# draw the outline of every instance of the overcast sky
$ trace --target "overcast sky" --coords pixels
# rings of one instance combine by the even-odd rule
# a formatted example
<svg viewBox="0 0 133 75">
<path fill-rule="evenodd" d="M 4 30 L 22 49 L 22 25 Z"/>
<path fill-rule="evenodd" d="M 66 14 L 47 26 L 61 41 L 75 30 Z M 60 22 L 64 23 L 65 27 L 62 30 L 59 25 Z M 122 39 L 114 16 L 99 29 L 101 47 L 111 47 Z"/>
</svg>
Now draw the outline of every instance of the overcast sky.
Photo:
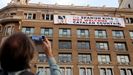
<svg viewBox="0 0 133 75">
<path fill-rule="evenodd" d="M 83 6 L 89 5 L 90 6 L 100 7 L 104 5 L 107 7 L 118 7 L 118 0 L 30 0 L 30 3 L 36 3 L 40 2 L 46 4 L 55 4 L 56 3 L 62 5 L 71 5 L 71 4 Z M 8 3 L 12 0 L 1 0 L 0 4 L 0 8 L 1 8 L 7 5 L 7 3 Z"/>
</svg>

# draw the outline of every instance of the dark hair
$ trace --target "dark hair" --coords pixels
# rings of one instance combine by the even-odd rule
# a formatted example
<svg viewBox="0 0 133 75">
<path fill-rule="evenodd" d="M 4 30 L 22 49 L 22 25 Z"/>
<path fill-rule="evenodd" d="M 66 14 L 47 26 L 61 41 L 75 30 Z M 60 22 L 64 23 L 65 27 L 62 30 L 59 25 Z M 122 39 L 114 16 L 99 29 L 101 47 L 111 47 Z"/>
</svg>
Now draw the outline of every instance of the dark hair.
<svg viewBox="0 0 133 75">
<path fill-rule="evenodd" d="M 24 33 L 20 32 L 19 32 L 17 33 L 16 33 L 8 37 L 2 45 L 1 47 L 0 60 L 2 69 L 9 72 L 13 72 L 29 68 L 29 62 L 32 60 L 34 51 L 35 48 L 34 48 L 33 44 L 29 38 L 30 37 L 27 37 Z"/>
</svg>

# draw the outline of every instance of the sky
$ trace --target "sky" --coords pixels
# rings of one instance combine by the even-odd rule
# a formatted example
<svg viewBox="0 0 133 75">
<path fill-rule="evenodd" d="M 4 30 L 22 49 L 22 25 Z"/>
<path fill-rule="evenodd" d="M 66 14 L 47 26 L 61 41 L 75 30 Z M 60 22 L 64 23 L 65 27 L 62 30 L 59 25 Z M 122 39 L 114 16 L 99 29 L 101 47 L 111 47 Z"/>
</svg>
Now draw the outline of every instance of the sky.
<svg viewBox="0 0 133 75">
<path fill-rule="evenodd" d="M 30 0 L 30 3 L 39 3 L 40 2 L 46 4 L 55 4 L 56 3 L 60 5 L 69 5 L 74 4 L 76 6 L 87 6 L 88 5 L 94 7 L 100 7 L 104 6 L 109 7 L 118 7 L 118 0 Z M 6 3 L 8 3 L 12 0 L 1 0 L 0 4 L 0 8 L 2 8 L 8 4 Z"/>
</svg>

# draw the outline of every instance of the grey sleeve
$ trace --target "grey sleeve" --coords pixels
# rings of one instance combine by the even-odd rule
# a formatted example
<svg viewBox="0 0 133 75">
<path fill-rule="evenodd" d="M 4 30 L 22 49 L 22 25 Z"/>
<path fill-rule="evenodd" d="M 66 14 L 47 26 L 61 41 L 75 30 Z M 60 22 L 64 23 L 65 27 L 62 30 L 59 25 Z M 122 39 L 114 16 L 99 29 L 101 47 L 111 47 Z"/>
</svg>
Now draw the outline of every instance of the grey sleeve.
<svg viewBox="0 0 133 75">
<path fill-rule="evenodd" d="M 54 57 L 50 57 L 49 59 L 48 57 L 48 63 L 50 67 L 51 75 L 61 75 L 61 72 L 59 67 L 56 63 L 56 61 Z"/>
</svg>

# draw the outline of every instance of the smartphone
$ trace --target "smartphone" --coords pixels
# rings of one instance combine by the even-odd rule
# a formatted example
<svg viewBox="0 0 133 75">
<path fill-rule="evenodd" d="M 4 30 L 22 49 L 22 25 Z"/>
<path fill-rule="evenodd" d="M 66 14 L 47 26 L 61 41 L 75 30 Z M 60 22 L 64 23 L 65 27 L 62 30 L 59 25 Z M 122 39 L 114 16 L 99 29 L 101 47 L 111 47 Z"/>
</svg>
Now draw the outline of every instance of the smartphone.
<svg viewBox="0 0 133 75">
<path fill-rule="evenodd" d="M 43 42 L 44 39 L 45 41 L 45 36 L 32 36 L 31 38 L 35 43 L 42 44 Z"/>
</svg>

